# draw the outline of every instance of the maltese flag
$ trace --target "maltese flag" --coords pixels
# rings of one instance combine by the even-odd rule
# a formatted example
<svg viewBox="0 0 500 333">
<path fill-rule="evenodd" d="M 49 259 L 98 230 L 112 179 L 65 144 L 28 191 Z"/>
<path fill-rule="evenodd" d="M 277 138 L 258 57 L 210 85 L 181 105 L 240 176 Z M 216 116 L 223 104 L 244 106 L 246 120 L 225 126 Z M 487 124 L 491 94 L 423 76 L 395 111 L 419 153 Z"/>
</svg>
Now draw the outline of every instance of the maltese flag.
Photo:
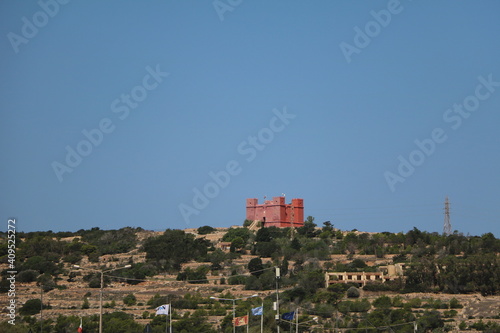
<svg viewBox="0 0 500 333">
<path fill-rule="evenodd" d="M 78 328 L 77 332 L 79 333 L 83 333 L 82 320 L 82 319 L 81 317 L 80 326 Z"/>
</svg>

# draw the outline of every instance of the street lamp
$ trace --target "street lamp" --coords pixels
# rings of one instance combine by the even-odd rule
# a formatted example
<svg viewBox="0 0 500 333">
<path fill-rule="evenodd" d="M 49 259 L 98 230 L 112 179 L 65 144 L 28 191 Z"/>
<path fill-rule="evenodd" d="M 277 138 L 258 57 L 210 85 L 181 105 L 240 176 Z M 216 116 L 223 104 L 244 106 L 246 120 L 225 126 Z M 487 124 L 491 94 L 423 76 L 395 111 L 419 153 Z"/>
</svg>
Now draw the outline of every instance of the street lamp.
<svg viewBox="0 0 500 333">
<path fill-rule="evenodd" d="M 235 332 L 236 331 L 234 323 L 235 323 L 235 304 L 237 300 L 242 300 L 251 298 L 260 296 L 257 294 L 256 294 L 246 297 L 230 299 L 228 298 L 223 298 L 211 296 L 210 299 L 222 301 L 232 301 L 233 303 L 233 332 Z"/>
<path fill-rule="evenodd" d="M 133 267 L 129 264 L 122 267 L 114 268 L 105 270 L 81 268 L 79 265 L 73 265 L 74 268 L 92 271 L 99 272 L 100 272 L 100 299 L 99 304 L 100 302 L 99 309 L 100 307 L 99 322 L 99 333 L 102 333 L 102 323 L 103 307 L 102 300 L 103 292 L 103 288 L 104 284 L 103 283 L 103 279 L 104 273 L 119 270 L 128 268 Z"/>
</svg>

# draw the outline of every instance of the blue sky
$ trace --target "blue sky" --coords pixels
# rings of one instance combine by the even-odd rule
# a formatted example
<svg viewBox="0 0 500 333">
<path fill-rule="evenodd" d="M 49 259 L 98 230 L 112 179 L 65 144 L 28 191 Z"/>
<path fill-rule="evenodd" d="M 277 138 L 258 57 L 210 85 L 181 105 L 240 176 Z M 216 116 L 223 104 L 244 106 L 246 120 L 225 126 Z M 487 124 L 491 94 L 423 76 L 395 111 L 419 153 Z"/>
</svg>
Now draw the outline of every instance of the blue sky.
<svg viewBox="0 0 500 333">
<path fill-rule="evenodd" d="M 18 230 L 74 231 L 97 226 L 103 229 L 131 226 L 157 230 L 203 226 L 223 227 L 242 223 L 245 217 L 245 199 L 277 196 L 285 192 L 288 201 L 295 197 L 304 198 L 306 216 L 314 216 L 318 225 L 328 220 L 343 230 L 406 232 L 414 227 L 424 230 L 442 232 L 444 197 L 450 196 L 452 229 L 478 236 L 489 231 L 500 237 L 500 155 L 500 82 L 499 2 L 493 1 L 364 1 L 141 1 L 1 1 L 0 6 L 0 149 L 2 158 L 0 177 L 0 219 L 16 217 Z"/>
</svg>

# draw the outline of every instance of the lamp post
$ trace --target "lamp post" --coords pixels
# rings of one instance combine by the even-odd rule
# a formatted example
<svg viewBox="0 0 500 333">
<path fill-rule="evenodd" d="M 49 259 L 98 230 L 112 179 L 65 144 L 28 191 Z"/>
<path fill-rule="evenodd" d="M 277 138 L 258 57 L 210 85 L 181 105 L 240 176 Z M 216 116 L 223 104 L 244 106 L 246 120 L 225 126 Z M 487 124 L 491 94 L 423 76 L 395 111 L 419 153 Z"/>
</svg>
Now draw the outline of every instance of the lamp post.
<svg viewBox="0 0 500 333">
<path fill-rule="evenodd" d="M 102 302 L 103 298 L 103 289 L 104 285 L 103 280 L 104 273 L 105 273 L 122 269 L 130 268 L 132 266 L 130 265 L 126 265 L 122 267 L 114 268 L 105 270 L 81 268 L 79 265 L 73 265 L 74 268 L 92 271 L 99 272 L 100 274 L 100 295 L 99 306 L 100 310 L 99 319 L 99 333 L 102 333 L 102 324 L 103 306 Z"/>
<path fill-rule="evenodd" d="M 215 297 L 213 296 L 209 298 L 212 299 L 221 301 L 232 301 L 233 303 L 233 332 L 236 332 L 235 325 L 235 305 L 237 300 L 242 300 L 260 296 L 257 294 L 252 295 L 247 297 L 237 298 L 232 299 L 226 298 Z"/>
</svg>

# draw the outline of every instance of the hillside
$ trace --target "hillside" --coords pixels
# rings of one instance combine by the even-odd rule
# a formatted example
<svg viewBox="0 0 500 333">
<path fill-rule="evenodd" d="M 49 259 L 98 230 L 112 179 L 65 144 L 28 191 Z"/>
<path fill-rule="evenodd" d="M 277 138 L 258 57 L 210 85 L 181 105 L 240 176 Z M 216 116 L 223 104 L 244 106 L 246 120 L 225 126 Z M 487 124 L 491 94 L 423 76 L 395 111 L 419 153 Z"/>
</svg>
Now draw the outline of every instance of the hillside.
<svg viewBox="0 0 500 333">
<path fill-rule="evenodd" d="M 276 267 L 280 267 L 279 292 L 281 313 L 299 310 L 299 332 L 323 332 L 364 328 L 369 331 L 391 330 L 397 332 L 413 331 L 413 321 L 419 331 L 495 330 L 500 328 L 500 279 L 499 258 L 500 241 L 490 235 L 466 237 L 457 233 L 447 236 L 431 234 L 414 229 L 405 234 L 349 232 L 337 230 L 328 224 L 319 229 L 311 219 L 303 227 L 296 230 L 269 228 L 251 231 L 243 227 L 172 230 L 157 232 L 129 228 L 107 231 L 94 228 L 73 233 L 42 233 L 19 234 L 16 264 L 16 329 L 29 327 L 39 332 L 40 309 L 29 309 L 30 302 L 42 299 L 44 332 L 75 332 L 81 316 L 87 332 L 98 332 L 100 270 L 104 271 L 103 301 L 105 317 L 104 332 L 135 332 L 150 324 L 155 332 L 165 332 L 165 316 L 156 316 L 154 308 L 165 303 L 173 304 L 173 328 L 187 332 L 208 331 L 232 331 L 232 302 L 214 300 L 209 297 L 248 298 L 237 302 L 236 316 L 246 315 L 250 308 L 264 304 L 264 317 L 266 330 L 273 333 L 276 329 L 273 306 L 276 296 Z M 0 329 L 14 332 L 7 322 L 10 297 L 2 297 L 0 302 L 5 318 Z M 8 295 L 9 287 L 6 273 L 8 264 L 6 251 L 2 257 L 1 268 L 3 272 L 1 291 Z M 260 332 L 258 317 L 250 316 L 251 331 Z M 405 268 L 400 274 L 390 272 L 395 266 Z M 282 319 L 280 326 L 288 330 L 291 325 Z M 353 280 L 342 281 L 341 276 L 351 276 Z M 360 280 L 365 278 L 373 276 L 373 281 Z"/>
</svg>

